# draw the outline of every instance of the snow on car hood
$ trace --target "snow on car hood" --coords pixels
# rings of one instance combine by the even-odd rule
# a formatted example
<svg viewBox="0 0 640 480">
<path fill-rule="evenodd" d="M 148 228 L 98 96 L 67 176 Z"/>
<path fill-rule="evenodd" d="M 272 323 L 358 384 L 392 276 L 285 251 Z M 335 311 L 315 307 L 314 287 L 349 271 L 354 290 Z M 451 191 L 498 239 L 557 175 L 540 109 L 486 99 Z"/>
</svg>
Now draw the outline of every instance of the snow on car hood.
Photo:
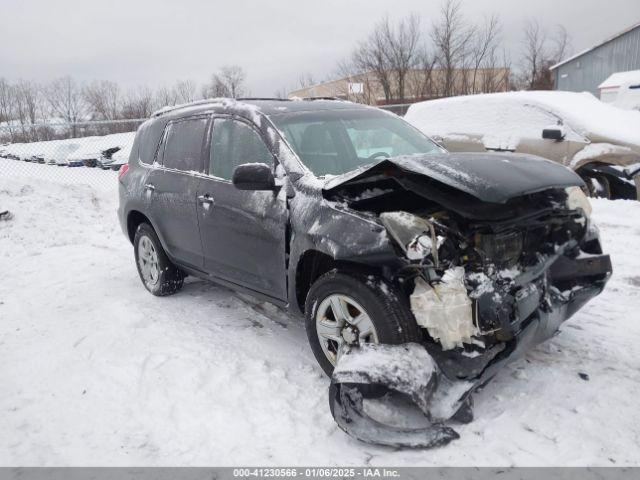
<svg viewBox="0 0 640 480">
<path fill-rule="evenodd" d="M 397 157 L 380 161 L 329 179 L 325 183 L 322 189 L 326 192 L 334 191 L 347 183 L 354 183 L 379 175 L 389 175 L 389 170 L 396 168 L 406 173 L 425 176 L 451 187 L 474 196 L 482 201 L 494 203 L 504 203 L 512 198 L 552 188 L 562 188 L 572 186 L 584 186 L 579 176 L 567 168 L 554 162 L 531 155 L 508 153 L 493 154 L 477 153 L 444 153 Z"/>
</svg>

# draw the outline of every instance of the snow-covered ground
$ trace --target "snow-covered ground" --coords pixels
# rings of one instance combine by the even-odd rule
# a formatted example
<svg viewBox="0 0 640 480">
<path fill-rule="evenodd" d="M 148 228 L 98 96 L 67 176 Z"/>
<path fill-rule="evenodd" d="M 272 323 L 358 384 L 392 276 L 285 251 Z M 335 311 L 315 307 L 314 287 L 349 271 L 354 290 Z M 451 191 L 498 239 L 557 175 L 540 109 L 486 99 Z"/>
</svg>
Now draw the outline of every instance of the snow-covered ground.
<svg viewBox="0 0 640 480">
<path fill-rule="evenodd" d="M 330 416 L 327 397 L 328 383 L 308 348 L 302 323 L 270 306 L 243 297 L 224 288 L 192 280 L 175 297 L 153 298 L 141 285 L 134 265 L 132 248 L 120 230 L 116 218 L 117 191 L 115 174 L 83 169 L 82 175 L 41 165 L 21 164 L 19 170 L 0 158 L 0 210 L 10 209 L 16 217 L 0 226 L 0 465 L 229 465 L 248 464 L 395 465 L 640 465 L 640 423 L 638 404 L 640 392 L 640 202 L 594 201 L 594 218 L 600 225 L 605 247 L 614 260 L 614 275 L 606 291 L 563 326 L 562 333 L 501 373 L 475 399 L 476 421 L 457 428 L 462 438 L 443 448 L 426 451 L 398 451 L 361 444 L 340 432 Z"/>
</svg>

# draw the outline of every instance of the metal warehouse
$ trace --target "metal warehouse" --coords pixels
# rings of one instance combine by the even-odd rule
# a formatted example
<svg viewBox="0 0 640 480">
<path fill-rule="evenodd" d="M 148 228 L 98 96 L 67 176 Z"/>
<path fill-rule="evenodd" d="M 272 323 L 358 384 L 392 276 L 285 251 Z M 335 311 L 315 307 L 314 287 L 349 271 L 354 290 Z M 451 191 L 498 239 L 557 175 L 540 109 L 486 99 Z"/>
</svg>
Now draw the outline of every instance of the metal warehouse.
<svg viewBox="0 0 640 480">
<path fill-rule="evenodd" d="M 598 86 L 613 73 L 640 69 L 640 22 L 633 26 L 607 39 L 601 43 L 577 54 L 551 67 L 555 77 L 555 85 L 557 90 L 582 92 L 580 91 L 588 91 L 597 96 L 599 95 Z"/>
</svg>

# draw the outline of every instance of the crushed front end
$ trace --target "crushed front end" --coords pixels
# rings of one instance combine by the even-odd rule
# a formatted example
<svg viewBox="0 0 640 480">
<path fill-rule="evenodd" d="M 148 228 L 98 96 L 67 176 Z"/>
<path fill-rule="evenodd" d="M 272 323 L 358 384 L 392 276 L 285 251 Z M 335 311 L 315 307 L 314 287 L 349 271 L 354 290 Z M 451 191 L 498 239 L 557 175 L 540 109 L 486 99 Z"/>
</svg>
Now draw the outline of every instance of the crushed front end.
<svg viewBox="0 0 640 480">
<path fill-rule="evenodd" d="M 391 238 L 400 262 L 390 270 L 389 276 L 403 287 L 410 301 L 412 313 L 424 333 L 423 347 L 434 360 L 435 370 L 427 369 L 434 378 L 429 395 L 440 403 L 422 411 L 435 426 L 457 415 L 472 419 L 470 393 L 492 378 L 503 365 L 518 358 L 535 346 L 556 334 L 561 324 L 602 291 L 612 272 L 610 257 L 603 253 L 597 229 L 590 220 L 590 204 L 579 186 L 562 186 L 519 195 L 500 203 L 478 198 L 429 179 L 416 179 L 406 172 L 387 170 L 342 185 L 330 192 L 352 209 L 376 217 Z M 387 375 L 379 375 L 375 383 L 397 384 L 397 364 L 388 361 Z M 340 384 L 354 375 L 342 368 L 333 383 Z M 333 386 L 335 410 L 343 406 Z M 350 397 L 342 394 L 342 401 L 353 401 L 353 391 Z"/>
<path fill-rule="evenodd" d="M 610 258 L 602 252 L 597 228 L 590 222 L 588 202 L 584 199 L 581 206 L 572 205 L 572 196 L 580 198 L 581 192 L 572 187 L 566 190 L 551 190 L 516 201 L 521 204 L 515 217 L 498 220 L 468 220 L 447 212 L 437 212 L 427 217 L 417 217 L 417 222 L 428 224 L 435 241 L 416 240 L 429 246 L 427 254 L 415 264 L 414 289 L 410 297 L 415 320 L 428 331 L 426 347 L 448 378 L 487 380 L 505 360 L 510 360 L 555 334 L 561 323 L 568 319 L 589 300 L 601 292 L 612 272 Z M 380 215 L 391 234 L 396 227 L 390 225 L 389 217 L 412 218 L 403 212 L 390 212 Z"/>
</svg>

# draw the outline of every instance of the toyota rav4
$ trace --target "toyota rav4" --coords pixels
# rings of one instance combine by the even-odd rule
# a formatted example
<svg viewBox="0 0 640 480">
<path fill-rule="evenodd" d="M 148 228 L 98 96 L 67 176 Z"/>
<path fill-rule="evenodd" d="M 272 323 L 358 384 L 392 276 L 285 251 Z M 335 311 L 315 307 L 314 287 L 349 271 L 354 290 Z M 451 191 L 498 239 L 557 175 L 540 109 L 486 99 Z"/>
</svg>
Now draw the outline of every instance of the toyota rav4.
<svg viewBox="0 0 640 480">
<path fill-rule="evenodd" d="M 330 375 L 344 349 L 366 344 L 400 344 L 412 342 L 423 346 L 447 378 L 484 382 L 505 362 L 553 335 L 561 324 L 602 290 L 612 271 L 609 256 L 603 253 L 580 177 L 566 167 L 535 156 L 512 153 L 449 153 L 397 116 L 379 109 L 336 100 L 242 100 L 214 99 L 158 111 L 138 129 L 129 160 L 119 172 L 119 215 L 122 228 L 134 247 L 135 261 L 143 284 L 154 296 L 178 293 L 187 274 L 245 291 L 304 317 L 309 343 L 322 369 Z"/>
</svg>

